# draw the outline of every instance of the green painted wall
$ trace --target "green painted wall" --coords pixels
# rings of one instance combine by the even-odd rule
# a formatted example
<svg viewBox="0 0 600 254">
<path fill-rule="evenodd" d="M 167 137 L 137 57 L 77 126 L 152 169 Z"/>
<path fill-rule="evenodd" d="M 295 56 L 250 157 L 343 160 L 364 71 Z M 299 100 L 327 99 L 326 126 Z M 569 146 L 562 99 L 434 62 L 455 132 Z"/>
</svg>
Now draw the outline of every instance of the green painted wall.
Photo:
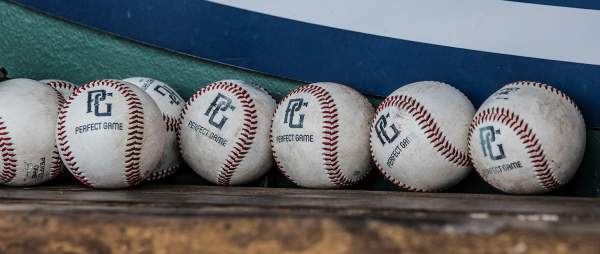
<svg viewBox="0 0 600 254">
<path fill-rule="evenodd" d="M 223 65 L 217 64 L 146 46 L 61 21 L 0 0 L 0 67 L 6 67 L 10 77 L 25 77 L 33 79 L 42 79 L 53 78 L 66 80 L 79 84 L 98 79 L 107 78 L 121 79 L 132 76 L 144 76 L 156 78 L 174 86 L 183 97 L 188 98 L 197 88 L 222 79 L 241 79 L 254 82 L 266 88 L 278 99 L 302 83 L 301 82 L 282 79 Z M 564 195 L 600 196 L 600 173 L 596 169 L 600 162 L 600 158 L 594 155 L 600 151 L 600 131 L 588 131 L 588 148 L 582 167 L 575 178 L 566 188 L 553 194 Z M 463 182 L 449 191 L 460 192 L 497 192 L 480 180 L 476 174 L 472 174 Z M 396 189 L 375 171 L 357 188 L 378 189 Z M 294 186 L 274 170 L 269 175 L 253 185 L 284 186 Z M 202 183 L 204 182 L 188 170 L 167 181 L 182 183 Z M 373 103 L 377 103 L 381 98 L 370 98 Z"/>
<path fill-rule="evenodd" d="M 283 95 L 299 83 L 226 66 L 212 63 L 142 45 L 103 33 L 90 30 L 36 13 L 4 1 L 0 1 L 0 66 L 6 67 L 11 77 L 27 77 L 33 79 L 55 78 L 67 80 L 79 84 L 102 78 L 124 78 L 132 76 L 148 76 L 175 85 L 182 96 L 188 97 L 199 87 L 221 79 L 243 79 L 258 83 L 274 93 L 277 97 Z"/>
</svg>

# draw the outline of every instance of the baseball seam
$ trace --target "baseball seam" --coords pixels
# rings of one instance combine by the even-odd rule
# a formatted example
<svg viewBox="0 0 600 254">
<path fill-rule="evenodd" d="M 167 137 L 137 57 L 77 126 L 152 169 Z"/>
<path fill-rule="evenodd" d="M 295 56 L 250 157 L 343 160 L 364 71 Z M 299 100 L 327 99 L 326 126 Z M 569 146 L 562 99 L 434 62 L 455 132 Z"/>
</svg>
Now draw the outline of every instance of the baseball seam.
<svg viewBox="0 0 600 254">
<path fill-rule="evenodd" d="M 560 90 L 552 86 L 537 82 L 527 81 L 518 81 L 505 85 L 504 87 L 512 85 L 518 85 L 534 87 L 543 89 L 548 91 L 564 99 L 565 100 L 576 109 L 581 116 L 580 108 L 579 110 L 579 108 L 573 100 L 566 94 Z"/>
<path fill-rule="evenodd" d="M 54 178 L 62 173 L 63 165 L 62 166 L 62 161 L 60 158 L 59 151 L 58 153 L 58 149 L 55 145 L 55 150 L 52 151 L 51 160 L 50 170 L 51 174 L 51 178 Z"/>
<path fill-rule="evenodd" d="M 74 97 L 79 94 L 79 90 L 81 90 L 89 88 L 90 84 L 86 84 L 74 90 L 70 98 L 63 105 L 60 111 L 58 116 L 57 133 L 58 146 L 60 151 L 63 156 L 63 160 L 65 164 L 76 179 L 86 186 L 93 187 L 93 185 L 88 181 L 83 172 L 79 171 L 79 168 L 70 147 L 69 142 L 66 135 L 66 114 L 71 104 Z"/>
<path fill-rule="evenodd" d="M 84 85 L 76 89 L 69 100 L 67 101 L 59 114 L 58 131 L 57 135 L 59 143 L 59 148 L 62 152 L 65 163 L 76 178 L 85 185 L 93 187 L 91 183 L 79 169 L 79 168 L 70 147 L 68 138 L 66 134 L 66 114 L 72 102 L 77 95 L 91 88 L 102 86 L 110 87 L 115 89 L 125 97 L 128 108 L 128 117 L 129 131 L 127 135 L 127 139 L 125 155 L 125 170 L 124 174 L 127 185 L 135 185 L 139 183 L 143 180 L 140 170 L 140 161 L 143 137 L 144 116 L 142 103 L 133 90 L 128 87 L 119 81 L 113 80 L 97 80 Z"/>
<path fill-rule="evenodd" d="M 275 123 L 273 120 L 271 124 L 271 129 L 269 133 L 269 137 L 271 148 L 273 158 L 279 170 L 286 178 L 292 182 L 297 185 L 299 185 L 287 172 L 284 168 L 282 163 L 281 162 L 278 158 L 277 153 L 274 146 L 272 131 L 273 130 L 273 126 Z M 287 99 L 289 95 L 288 95 L 281 100 L 277 107 L 278 109 L 281 104 L 281 103 Z M 277 111 L 277 110 L 274 111 L 272 119 L 275 119 L 275 115 Z"/>
<path fill-rule="evenodd" d="M 453 145 L 451 143 L 443 133 L 434 119 L 424 106 L 415 99 L 409 96 L 403 95 L 387 97 L 378 107 L 375 113 L 376 116 L 388 107 L 396 107 L 409 113 L 417 123 L 435 150 L 447 160 L 457 166 L 462 167 L 470 167 L 471 165 L 468 154 L 461 151 Z M 377 167 L 388 180 L 401 187 L 413 191 L 419 191 L 423 192 L 435 190 L 427 190 L 411 186 L 398 180 L 385 171 L 376 158 L 373 153 L 373 144 L 371 139 L 370 143 L 372 156 Z M 371 133 L 373 132 L 375 119 L 374 117 L 371 127 Z"/>
<path fill-rule="evenodd" d="M 219 81 L 203 88 L 196 92 L 185 105 L 179 119 L 178 124 L 181 125 L 184 118 L 193 103 L 202 95 L 210 91 L 217 90 L 223 90 L 232 93 L 240 103 L 243 113 L 242 127 L 239 136 L 227 158 L 221 166 L 217 176 L 217 183 L 221 185 L 230 185 L 232 177 L 250 150 L 257 131 L 257 111 L 253 100 L 247 91 L 237 84 L 225 81 Z M 181 154 L 183 155 L 183 151 L 181 147 L 181 134 L 180 130 L 177 135 Z"/>
<path fill-rule="evenodd" d="M 468 136 L 470 151 L 470 142 L 473 132 L 476 128 L 476 127 L 485 122 L 497 121 L 507 126 L 513 130 L 525 146 L 530 160 L 534 167 L 534 172 L 539 183 L 542 187 L 548 190 L 553 190 L 560 187 L 561 183 L 557 176 L 552 171 L 549 163 L 539 140 L 533 131 L 521 117 L 505 108 L 497 107 L 492 107 L 479 112 L 474 118 L 469 129 Z"/>
<path fill-rule="evenodd" d="M 73 91 L 77 88 L 75 86 L 69 83 L 63 81 L 57 80 L 53 81 L 50 81 L 46 83 L 46 84 L 55 89 L 67 89 L 71 91 Z"/>
<path fill-rule="evenodd" d="M 150 176 L 145 180 L 149 181 L 153 181 L 161 179 L 171 175 L 177 171 L 179 167 L 179 163 L 177 163 L 165 169 L 159 169 L 156 171 L 150 174 Z M 179 128 L 179 119 L 162 113 L 162 117 L 167 132 L 173 132 L 177 133 L 177 132 Z"/>
<path fill-rule="evenodd" d="M 129 109 L 129 130 L 126 147 L 125 164 L 125 172 L 126 180 L 129 185 L 137 185 L 144 179 L 141 173 L 140 166 L 141 168 L 141 152 L 143 143 L 144 129 L 144 111 L 142 102 L 132 89 L 124 85 L 120 85 L 122 92 L 121 92 L 126 99 Z"/>
<path fill-rule="evenodd" d="M 166 131 L 169 132 L 177 132 L 177 131 L 179 127 L 179 119 L 175 117 L 170 116 L 163 113 L 162 112 L 162 117 L 164 124 L 165 122 Z"/>
<path fill-rule="evenodd" d="M 52 151 L 50 167 L 51 178 L 54 178 L 63 172 L 63 164 L 59 154 L 58 147 L 55 143 L 54 150 Z M 59 92 L 52 86 L 50 87 L 53 87 L 58 99 L 58 106 L 59 114 L 66 102 L 65 99 L 60 92 Z"/>
<path fill-rule="evenodd" d="M 180 165 L 178 163 L 166 169 L 154 172 L 145 180 L 147 181 L 154 181 L 159 180 L 171 175 L 177 171 Z"/>
<path fill-rule="evenodd" d="M 330 181 L 338 187 L 343 187 L 353 185 L 362 180 L 366 174 L 358 178 L 353 179 L 345 176 L 342 172 L 338 157 L 339 129 L 339 122 L 337 106 L 333 98 L 327 90 L 319 86 L 313 85 L 305 85 L 294 90 L 279 103 L 278 108 L 282 107 L 282 103 L 292 96 L 303 93 L 313 96 L 319 103 L 323 119 L 322 124 L 322 141 L 321 139 L 323 165 Z M 288 179 L 297 184 L 289 175 L 278 158 L 273 143 L 272 132 L 270 138 L 274 158 L 279 169 Z"/>
<path fill-rule="evenodd" d="M 0 179 L 3 183 L 7 183 L 13 180 L 16 175 L 17 160 L 11 137 L 8 135 L 10 134 L 3 118 L 0 116 L 0 152 L 2 155 L 3 166 L 2 171 L 0 174 Z"/>
<path fill-rule="evenodd" d="M 426 192 L 428 191 L 423 189 L 417 188 L 415 187 L 402 182 L 389 174 L 384 170 L 383 169 L 375 157 L 373 151 L 373 146 L 371 142 L 370 147 L 370 151 L 375 165 L 379 170 L 385 178 L 392 182 L 394 184 L 404 189 L 415 192 L 417 191 L 422 192 Z"/>
</svg>

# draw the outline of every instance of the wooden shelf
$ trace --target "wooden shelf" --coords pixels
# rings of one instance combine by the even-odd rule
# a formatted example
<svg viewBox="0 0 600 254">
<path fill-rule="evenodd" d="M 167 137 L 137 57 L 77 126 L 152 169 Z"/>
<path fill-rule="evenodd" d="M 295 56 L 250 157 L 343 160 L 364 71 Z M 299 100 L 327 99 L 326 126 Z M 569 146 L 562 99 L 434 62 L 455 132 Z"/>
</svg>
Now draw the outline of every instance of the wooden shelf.
<svg viewBox="0 0 600 254">
<path fill-rule="evenodd" d="M 0 253 L 286 253 L 422 253 L 429 252 L 472 253 L 600 253 L 597 241 L 600 236 L 600 200 L 588 198 L 521 196 L 482 194 L 422 193 L 346 190 L 318 190 L 248 187 L 229 187 L 153 184 L 132 189 L 107 191 L 86 189 L 78 186 L 50 186 L 26 188 L 0 188 L 0 228 L 4 229 L 0 237 Z"/>
</svg>

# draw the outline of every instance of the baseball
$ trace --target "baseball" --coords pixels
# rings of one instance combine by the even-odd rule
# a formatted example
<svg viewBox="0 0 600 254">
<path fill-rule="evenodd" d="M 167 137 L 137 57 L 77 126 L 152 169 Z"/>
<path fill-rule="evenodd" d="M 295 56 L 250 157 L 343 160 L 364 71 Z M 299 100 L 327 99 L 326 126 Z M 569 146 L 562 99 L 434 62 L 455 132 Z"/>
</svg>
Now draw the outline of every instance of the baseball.
<svg viewBox="0 0 600 254">
<path fill-rule="evenodd" d="M 222 80 L 202 88 L 193 95 L 185 105 L 180 118 L 179 145 L 183 158 L 195 172 L 212 183 L 223 185 L 237 185 L 246 183 L 256 180 L 266 173 L 272 166 L 272 157 L 269 144 L 269 131 L 272 115 L 275 109 L 275 100 L 268 94 L 259 88 L 238 80 Z"/>
<path fill-rule="evenodd" d="M 493 186 L 505 192 L 519 194 L 531 194 L 551 191 L 564 185 L 573 177 L 581 162 L 585 148 L 586 130 L 582 116 L 574 102 L 565 94 L 549 85 L 533 82 L 514 82 L 503 87 L 487 99 L 478 110 L 472 122 L 469 132 L 469 150 L 474 166 L 483 179 Z"/>
<path fill-rule="evenodd" d="M 44 80 L 40 80 L 40 82 L 44 83 L 51 87 L 55 89 L 62 95 L 64 99 L 68 99 L 75 89 L 77 88 L 76 85 L 70 82 L 61 80 L 53 79 L 46 79 Z"/>
<path fill-rule="evenodd" d="M 138 184 L 150 175 L 156 167 L 162 154 L 165 141 L 165 130 L 158 107 L 146 93 L 134 85 L 119 80 L 97 80 L 84 85 L 76 89 L 59 113 L 57 137 L 61 158 L 69 170 L 79 181 L 88 186 L 98 188 L 122 188 Z"/>
<path fill-rule="evenodd" d="M 56 131 L 56 122 L 62 97 L 57 91 L 37 81 L 26 79 L 13 79 L 0 83 L 0 153 L 2 157 L 0 161 L 0 183 L 13 186 L 32 186 L 49 180 L 62 173 L 62 166 L 56 145 L 55 137 Z"/>
<path fill-rule="evenodd" d="M 328 188 L 350 186 L 360 181 L 370 171 L 369 140 L 369 125 L 373 116 L 373 107 L 362 94 L 346 86 L 333 83 L 314 83 L 297 88 L 284 98 L 278 105 L 273 118 L 271 138 L 272 151 L 278 167 L 290 180 L 303 187 L 318 188 Z"/>
<path fill-rule="evenodd" d="M 131 77 L 123 80 L 137 86 L 148 93 L 158 106 L 161 112 L 166 132 L 164 150 L 163 154 L 157 167 L 150 176 L 148 180 L 152 181 L 161 179 L 175 173 L 179 167 L 181 162 L 177 144 L 178 117 L 185 102 L 181 96 L 173 89 L 168 85 L 160 81 L 149 78 L 139 77 Z"/>
<path fill-rule="evenodd" d="M 378 107 L 371 127 L 370 140 L 372 156 L 376 165 L 385 177 L 400 187 L 413 191 L 436 191 L 448 188 L 456 184 L 466 176 L 471 170 L 471 164 L 468 157 L 467 140 L 467 132 L 475 110 L 472 104 L 460 91 L 445 83 L 430 81 L 424 81 L 409 84 L 398 89 L 385 99 Z"/>
</svg>

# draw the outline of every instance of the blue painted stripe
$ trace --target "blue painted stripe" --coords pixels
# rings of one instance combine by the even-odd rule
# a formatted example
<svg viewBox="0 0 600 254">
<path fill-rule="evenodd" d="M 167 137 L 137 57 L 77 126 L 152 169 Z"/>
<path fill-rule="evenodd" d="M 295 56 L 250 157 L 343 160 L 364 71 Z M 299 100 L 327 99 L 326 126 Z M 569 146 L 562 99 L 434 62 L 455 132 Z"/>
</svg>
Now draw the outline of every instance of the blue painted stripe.
<svg viewBox="0 0 600 254">
<path fill-rule="evenodd" d="M 518 2 L 536 4 L 543 5 L 547 5 L 565 7 L 578 8 L 583 9 L 587 9 L 600 10 L 600 1 L 594 0 L 567 0 L 569 1 L 561 0 L 511 0 L 509 1 Z"/>
<path fill-rule="evenodd" d="M 556 86 L 571 96 L 580 105 L 589 126 L 600 129 L 600 101 L 594 96 L 600 94 L 600 66 L 581 64 L 506 55 L 433 45 L 376 36 L 326 27 L 260 14 L 202 1 L 170 0 L 131 0 L 127 1 L 111 0 L 98 1 L 36 0 L 19 0 L 19 2 L 73 21 L 147 43 L 212 60 L 294 79 L 309 81 L 333 81 L 351 85 L 368 94 L 385 96 L 403 84 L 423 80 L 436 80 L 446 82 L 459 88 L 477 105 L 503 84 L 517 80 L 531 80 L 544 82 Z"/>
</svg>

